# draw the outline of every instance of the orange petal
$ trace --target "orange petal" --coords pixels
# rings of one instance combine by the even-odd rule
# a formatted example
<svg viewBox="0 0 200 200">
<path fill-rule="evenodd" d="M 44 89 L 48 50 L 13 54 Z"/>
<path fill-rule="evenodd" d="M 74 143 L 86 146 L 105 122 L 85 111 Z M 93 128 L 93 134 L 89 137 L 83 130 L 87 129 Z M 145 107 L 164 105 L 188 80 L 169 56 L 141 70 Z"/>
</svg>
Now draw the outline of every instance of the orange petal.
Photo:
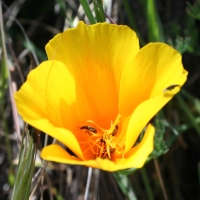
<svg viewBox="0 0 200 200">
<path fill-rule="evenodd" d="M 58 61 L 48 61 L 43 63 L 35 69 L 30 72 L 28 76 L 27 81 L 23 85 L 18 92 L 15 93 L 15 100 L 19 113 L 26 122 L 44 132 L 59 140 L 68 147 L 76 154 L 83 159 L 83 156 L 78 143 L 75 137 L 72 133 L 77 124 L 79 119 L 76 107 L 76 103 L 75 82 L 74 78 L 64 64 Z"/>
<path fill-rule="evenodd" d="M 149 43 L 139 51 L 135 58 L 127 64 L 122 77 L 120 89 L 119 113 L 125 116 L 131 114 L 134 109 L 142 102 L 162 92 L 166 88 L 172 85 L 176 84 L 182 86 L 186 80 L 187 74 L 182 65 L 181 59 L 181 55 L 175 50 L 171 47 L 163 43 Z"/>
<path fill-rule="evenodd" d="M 130 150 L 125 154 L 125 161 L 127 164 L 128 165 L 129 163 L 133 163 L 135 164 L 131 167 L 138 168 L 139 168 L 143 166 L 150 153 L 153 151 L 154 145 L 154 134 L 155 130 L 153 126 L 150 124 L 149 124 L 142 140 L 139 144 Z M 127 167 L 130 168 L 131 166 Z"/>
<path fill-rule="evenodd" d="M 42 149 L 41 154 L 40 156 L 44 159 L 49 161 L 53 161 L 61 163 L 66 163 L 66 159 L 68 164 L 75 164 L 80 162 L 83 161 L 79 158 L 72 156 L 60 146 L 56 144 L 52 144 L 52 145 L 47 146 Z"/>
<path fill-rule="evenodd" d="M 64 33 L 58 35 L 47 44 L 46 49 L 49 59 L 55 59 L 63 62 L 74 74 L 76 81 L 77 102 L 82 122 L 91 119 L 96 122 L 114 119 L 118 113 L 118 98 L 119 86 L 122 72 L 127 63 L 131 59 L 137 54 L 139 47 L 138 39 L 135 33 L 131 29 L 126 26 L 121 26 L 105 23 L 101 23 L 90 26 L 80 22 L 76 28 L 66 30 Z"/>
<path fill-rule="evenodd" d="M 147 80 L 148 84 L 150 81 L 149 79 L 153 78 L 155 82 L 155 84 L 152 91 L 151 92 L 151 97 L 155 96 L 166 88 L 172 85 L 177 85 L 182 86 L 185 82 L 187 78 L 187 72 L 183 67 L 182 62 L 182 58 L 181 54 L 171 47 L 170 46 L 163 43 L 150 43 L 141 49 L 137 56 L 137 59 L 139 63 L 143 63 L 143 66 L 146 66 L 147 63 L 150 63 L 148 68 L 153 68 L 157 63 L 156 71 L 152 72 L 154 73 L 154 77 L 149 77 Z M 155 61 L 152 61 L 155 57 L 159 58 Z M 146 62 L 145 64 L 144 62 L 144 57 Z"/>
<path fill-rule="evenodd" d="M 58 145 L 54 144 L 55 145 L 50 145 L 44 148 L 41 153 L 41 157 L 46 160 L 51 161 L 62 163 L 70 164 L 83 165 L 90 167 L 97 168 L 108 171 L 114 171 L 131 168 L 131 167 L 136 168 L 142 167 L 151 151 L 153 150 L 153 141 L 154 129 L 150 124 L 141 143 L 127 153 L 124 159 L 116 163 L 107 159 L 104 159 L 98 158 L 94 160 L 89 160 L 85 161 L 78 158 L 76 158 L 68 154 L 63 148 Z"/>
<path fill-rule="evenodd" d="M 179 90 L 175 88 L 174 93 L 167 93 L 163 92 L 156 96 L 143 102 L 136 108 L 128 121 L 127 125 L 126 136 L 126 143 L 125 141 L 126 147 L 125 152 L 127 152 L 134 144 L 142 130 L 156 113 L 175 95 Z"/>
<path fill-rule="evenodd" d="M 124 130 L 126 138 L 126 152 L 133 146 L 137 138 L 142 130 L 154 115 L 177 93 L 186 80 L 187 76 L 187 72 L 184 69 L 181 62 L 181 55 L 175 50 L 169 46 L 165 44 L 161 43 L 150 43 L 140 50 L 134 59 L 127 64 L 122 76 L 122 79 L 120 88 L 119 113 L 123 116 L 129 116 L 124 119 L 123 128 L 128 130 Z M 176 85 L 181 86 L 176 88 L 169 95 L 169 91 L 167 91 L 168 95 L 164 92 L 167 87 L 172 85 Z"/>
</svg>

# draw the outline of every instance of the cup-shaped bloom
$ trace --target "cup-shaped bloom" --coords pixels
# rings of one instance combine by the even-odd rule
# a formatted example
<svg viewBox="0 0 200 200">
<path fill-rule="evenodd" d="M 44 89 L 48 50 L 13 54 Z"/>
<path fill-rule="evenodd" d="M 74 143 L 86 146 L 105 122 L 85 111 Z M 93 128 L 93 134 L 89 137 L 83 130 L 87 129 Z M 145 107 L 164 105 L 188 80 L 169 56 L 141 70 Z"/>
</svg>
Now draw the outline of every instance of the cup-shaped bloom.
<svg viewBox="0 0 200 200">
<path fill-rule="evenodd" d="M 15 95 L 15 100 L 19 113 L 25 121 L 40 130 L 48 134 L 62 143 L 67 148 L 62 147 L 57 144 L 53 144 L 43 148 L 41 153 L 41 157 L 46 160 L 64 163 L 84 165 L 109 171 L 114 171 L 133 167 L 136 168 L 142 167 L 148 156 L 153 150 L 154 127 L 149 122 L 152 117 L 178 92 L 186 80 L 187 74 L 182 65 L 181 60 L 181 55 L 175 50 L 169 46 L 163 43 L 151 43 L 140 49 L 138 39 L 135 33 L 129 27 L 116 25 L 105 23 L 100 23 L 93 25 L 86 25 L 81 21 L 76 28 L 72 28 L 67 30 L 63 33 L 56 35 L 46 46 L 46 50 L 48 57 L 48 61 L 43 62 L 35 69 L 30 72 L 26 81 Z M 146 130 L 144 136 L 140 142 L 136 142 L 142 130 Z"/>
</svg>

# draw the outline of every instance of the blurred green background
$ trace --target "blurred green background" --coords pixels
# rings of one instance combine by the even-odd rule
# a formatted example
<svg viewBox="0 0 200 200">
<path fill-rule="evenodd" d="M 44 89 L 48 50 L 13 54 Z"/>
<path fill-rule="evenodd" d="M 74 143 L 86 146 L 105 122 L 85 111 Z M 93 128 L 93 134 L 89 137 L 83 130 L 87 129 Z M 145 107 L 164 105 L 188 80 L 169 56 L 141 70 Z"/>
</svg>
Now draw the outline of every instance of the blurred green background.
<svg viewBox="0 0 200 200">
<path fill-rule="evenodd" d="M 143 169 L 116 173 L 110 173 L 97 170 L 93 170 L 88 199 L 101 200 L 113 200 L 136 199 L 141 200 L 145 199 L 156 200 L 166 199 L 175 200 L 200 200 L 200 77 L 200 0 L 118 0 L 105 0 L 103 3 L 105 12 L 118 24 L 124 24 L 129 26 L 138 33 L 141 47 L 150 42 L 162 41 L 169 44 L 178 50 L 183 56 L 183 65 L 189 73 L 188 79 L 181 92 L 168 103 L 165 107 L 151 122 L 156 126 L 155 151 L 150 155 L 150 160 Z M 16 174 L 17 167 L 16 163 L 19 157 L 20 141 L 19 130 L 23 128 L 23 122 L 18 120 L 13 104 L 12 92 L 20 87 L 26 78 L 29 71 L 43 61 L 47 59 L 44 48 L 48 41 L 56 34 L 70 27 L 76 26 L 78 21 L 82 20 L 89 24 L 91 20 L 86 17 L 83 8 L 78 0 L 14 0 L 1 1 L 2 11 L 0 18 L 4 26 L 1 35 L 4 31 L 5 38 L 0 40 L 1 63 L 0 70 L 0 200 L 10 200 Z M 32 195 L 31 199 L 79 200 L 84 199 L 88 168 L 79 166 L 57 164 L 53 163 L 47 168 L 45 172 L 41 170 L 41 161 L 37 156 L 31 189 Z M 96 1 L 89 1 L 92 10 Z M 41 143 L 44 144 L 44 134 L 41 134 Z M 45 175 L 43 181 L 39 178 L 43 172 Z M 4 51 L 4 43 L 7 50 L 7 56 Z M 97 16 L 97 21 L 102 21 Z"/>
</svg>

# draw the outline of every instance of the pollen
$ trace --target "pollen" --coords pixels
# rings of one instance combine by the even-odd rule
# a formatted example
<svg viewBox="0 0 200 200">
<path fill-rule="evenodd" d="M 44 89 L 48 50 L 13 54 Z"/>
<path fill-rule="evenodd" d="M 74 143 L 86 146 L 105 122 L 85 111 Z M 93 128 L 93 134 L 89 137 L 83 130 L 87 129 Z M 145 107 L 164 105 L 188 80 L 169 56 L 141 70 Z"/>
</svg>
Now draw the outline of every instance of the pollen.
<svg viewBox="0 0 200 200">
<path fill-rule="evenodd" d="M 114 124 L 111 120 L 111 124 L 109 129 L 105 129 L 100 126 L 96 123 L 90 120 L 86 122 L 94 125 L 92 126 L 83 126 L 79 129 L 85 129 L 85 133 L 89 135 L 89 138 L 87 142 L 89 144 L 89 148 L 92 152 L 95 158 L 107 158 L 111 160 L 115 160 L 116 157 L 119 157 L 124 158 L 124 146 L 125 142 L 124 142 L 117 137 L 116 136 L 118 135 L 120 119 L 121 115 L 119 113 L 114 122 Z"/>
</svg>

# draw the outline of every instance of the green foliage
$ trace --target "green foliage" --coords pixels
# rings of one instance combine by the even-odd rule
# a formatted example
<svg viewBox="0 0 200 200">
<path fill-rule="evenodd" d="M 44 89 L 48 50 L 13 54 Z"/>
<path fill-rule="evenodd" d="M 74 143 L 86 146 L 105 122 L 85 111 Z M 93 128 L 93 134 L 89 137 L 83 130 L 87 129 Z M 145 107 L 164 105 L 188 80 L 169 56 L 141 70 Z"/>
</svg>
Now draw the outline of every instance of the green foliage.
<svg viewBox="0 0 200 200">
<path fill-rule="evenodd" d="M 178 94 L 177 96 L 176 94 L 176 98 L 179 103 L 179 104 L 185 115 L 186 118 L 187 116 L 188 121 L 192 124 L 194 129 L 196 130 L 200 137 L 200 128 L 198 124 L 196 123 L 194 114 L 192 113 L 190 108 L 185 101 L 182 96 Z"/>
<path fill-rule="evenodd" d="M 132 187 L 129 179 L 128 176 L 123 175 L 119 173 L 113 173 L 113 175 L 118 184 L 118 186 L 119 186 L 121 190 L 127 198 L 129 200 L 137 200 L 135 193 Z"/>
<path fill-rule="evenodd" d="M 34 170 L 35 157 L 36 149 L 36 144 L 34 143 L 32 138 L 29 138 L 31 137 L 27 135 L 27 137 L 28 139 L 24 141 L 24 145 L 21 146 L 20 158 L 19 159 L 18 170 L 16 178 L 12 195 L 11 200 L 27 200 L 29 199 L 31 184 L 32 179 Z"/>
<path fill-rule="evenodd" d="M 156 158 L 164 154 L 168 151 L 168 149 L 165 142 L 164 138 L 166 129 L 166 124 L 164 118 L 163 120 L 163 115 L 161 111 L 160 113 L 158 113 L 155 117 L 154 123 L 155 127 L 155 132 L 156 130 L 154 140 L 154 149 L 150 156 L 150 158 L 152 157 L 156 157 Z"/>
<path fill-rule="evenodd" d="M 186 29 L 184 30 L 184 34 L 188 37 L 190 38 L 190 42 L 187 48 L 187 51 L 192 54 L 195 55 L 200 56 L 199 46 L 200 36 L 198 28 L 196 26 L 195 20 L 192 18 L 188 17 L 186 20 Z"/>
<path fill-rule="evenodd" d="M 187 6 L 187 10 L 188 16 L 189 14 L 192 18 L 200 20 L 200 0 L 196 0 L 194 4 L 192 5 L 188 2 L 186 2 L 188 7 Z"/>
<path fill-rule="evenodd" d="M 175 39 L 174 43 L 170 38 L 168 41 L 168 43 L 178 51 L 179 51 L 179 53 L 183 54 L 187 49 L 190 43 L 191 39 L 190 37 L 184 37 L 186 38 L 180 37 L 179 36 Z"/>
</svg>

